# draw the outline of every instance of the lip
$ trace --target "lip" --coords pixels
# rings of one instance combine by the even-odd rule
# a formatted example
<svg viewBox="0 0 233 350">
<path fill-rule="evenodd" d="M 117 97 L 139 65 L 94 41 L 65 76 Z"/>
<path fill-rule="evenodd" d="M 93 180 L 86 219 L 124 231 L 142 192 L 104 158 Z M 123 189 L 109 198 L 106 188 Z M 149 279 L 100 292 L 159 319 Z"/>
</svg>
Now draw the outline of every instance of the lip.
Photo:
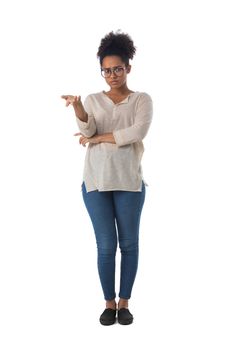
<svg viewBox="0 0 233 350">
<path fill-rule="evenodd" d="M 111 81 L 111 83 L 114 83 L 112 84 L 117 83 L 118 83 L 118 81 Z"/>
</svg>

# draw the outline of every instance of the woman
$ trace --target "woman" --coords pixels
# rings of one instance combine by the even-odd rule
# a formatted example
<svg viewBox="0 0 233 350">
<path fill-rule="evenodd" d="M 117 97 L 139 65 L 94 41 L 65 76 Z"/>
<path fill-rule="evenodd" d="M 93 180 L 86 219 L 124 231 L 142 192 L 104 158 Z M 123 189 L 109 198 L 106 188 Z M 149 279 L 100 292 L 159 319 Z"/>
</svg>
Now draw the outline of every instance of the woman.
<svg viewBox="0 0 233 350">
<path fill-rule="evenodd" d="M 119 323 L 124 325 L 133 323 L 133 316 L 129 310 L 128 305 L 136 275 L 138 263 L 138 245 L 140 218 L 145 196 L 145 184 L 142 173 L 141 160 L 144 149 L 142 140 L 147 134 L 152 118 L 152 99 L 147 93 L 130 90 L 127 85 L 127 76 L 132 68 L 128 61 L 134 57 L 136 49 L 132 40 L 129 35 L 118 31 L 107 34 L 101 41 L 97 55 L 100 61 L 101 74 L 110 88 L 108 92 L 103 91 L 88 95 L 83 106 L 80 96 L 65 95 L 61 96 L 66 100 L 66 106 L 73 105 L 76 119 L 80 132 L 74 135 L 79 137 L 79 143 L 84 146 L 88 145 L 85 160 L 82 188 L 83 199 L 94 229 L 96 239 L 98 255 L 98 270 L 101 284 L 106 304 L 105 308 L 99 319 L 101 324 L 106 325 L 114 324 L 117 318 Z M 121 253 L 121 265 L 119 300 L 116 304 L 115 279 L 115 257 L 118 241 Z"/>
</svg>

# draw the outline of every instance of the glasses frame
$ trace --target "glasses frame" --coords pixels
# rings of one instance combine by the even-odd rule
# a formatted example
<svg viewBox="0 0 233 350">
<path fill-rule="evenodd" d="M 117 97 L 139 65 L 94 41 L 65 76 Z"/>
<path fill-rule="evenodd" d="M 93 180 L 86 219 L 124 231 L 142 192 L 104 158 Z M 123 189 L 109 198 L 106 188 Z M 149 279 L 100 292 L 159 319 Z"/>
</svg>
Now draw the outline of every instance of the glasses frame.
<svg viewBox="0 0 233 350">
<path fill-rule="evenodd" d="M 101 73 L 102 77 L 107 78 L 111 77 L 112 73 L 116 74 L 116 76 L 121 77 L 123 74 L 123 72 L 128 68 L 120 66 L 116 66 L 111 68 L 102 68 L 101 66 Z M 119 76 L 116 72 L 116 68 L 117 69 L 120 68 L 122 69 L 122 73 L 121 72 Z M 104 73 L 105 69 L 111 70 L 110 71 L 108 75 L 104 75 Z"/>
</svg>

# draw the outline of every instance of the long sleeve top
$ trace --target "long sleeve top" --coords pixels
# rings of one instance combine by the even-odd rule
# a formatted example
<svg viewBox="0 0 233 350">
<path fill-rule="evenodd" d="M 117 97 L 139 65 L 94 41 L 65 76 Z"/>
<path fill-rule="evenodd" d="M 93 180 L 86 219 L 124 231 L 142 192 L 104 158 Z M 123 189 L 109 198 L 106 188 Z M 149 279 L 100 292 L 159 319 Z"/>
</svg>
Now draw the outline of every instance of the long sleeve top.
<svg viewBox="0 0 233 350">
<path fill-rule="evenodd" d="M 97 134 L 113 133 L 116 144 L 104 142 L 95 144 L 90 142 L 86 151 L 83 178 L 87 192 L 95 190 L 102 191 L 106 191 L 121 190 L 134 192 L 141 191 L 142 181 L 147 185 L 143 175 L 141 163 L 142 156 L 144 151 L 143 140 L 147 133 L 152 120 L 153 108 L 151 96 L 144 92 L 131 92 L 125 99 L 119 103 L 114 103 L 103 91 L 86 96 L 84 103 L 84 107 L 88 115 L 88 122 L 81 121 L 77 116 L 76 119 L 80 132 L 88 138 Z"/>
</svg>

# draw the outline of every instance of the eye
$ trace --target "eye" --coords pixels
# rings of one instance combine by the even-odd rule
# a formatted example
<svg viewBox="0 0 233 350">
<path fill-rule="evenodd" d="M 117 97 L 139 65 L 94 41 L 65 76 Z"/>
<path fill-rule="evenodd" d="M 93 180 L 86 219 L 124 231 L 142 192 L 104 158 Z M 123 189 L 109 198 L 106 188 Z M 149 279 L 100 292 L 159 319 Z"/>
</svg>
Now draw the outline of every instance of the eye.
<svg viewBox="0 0 233 350">
<path fill-rule="evenodd" d="M 115 70 L 116 73 L 118 73 L 122 72 L 123 68 L 121 67 L 116 67 Z"/>
</svg>

